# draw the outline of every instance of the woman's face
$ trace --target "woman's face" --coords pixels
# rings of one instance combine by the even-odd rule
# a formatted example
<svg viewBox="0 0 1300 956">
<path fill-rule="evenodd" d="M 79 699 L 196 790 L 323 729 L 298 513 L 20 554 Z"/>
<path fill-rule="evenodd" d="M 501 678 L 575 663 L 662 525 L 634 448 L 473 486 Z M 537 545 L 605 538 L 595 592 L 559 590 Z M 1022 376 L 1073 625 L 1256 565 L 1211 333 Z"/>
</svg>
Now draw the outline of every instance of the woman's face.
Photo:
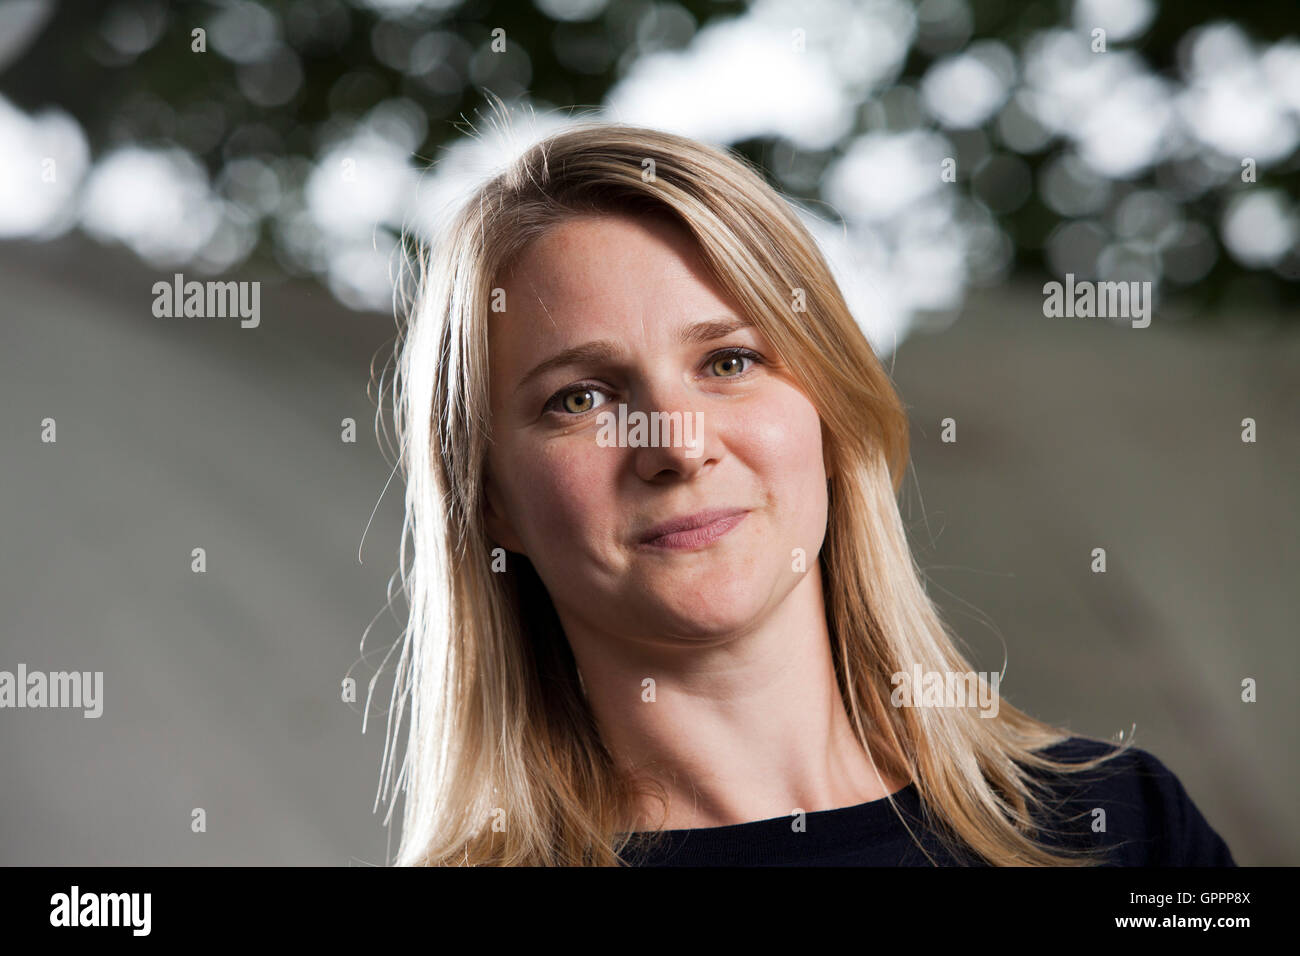
<svg viewBox="0 0 1300 956">
<path fill-rule="evenodd" d="M 779 365 L 767 341 L 709 277 L 688 233 L 680 226 L 650 218 L 609 215 L 570 219 L 531 244 L 499 280 L 506 311 L 490 313 L 492 443 L 487 464 L 485 519 L 494 542 L 530 558 L 567 628 L 577 627 L 654 644 L 729 638 L 761 623 L 816 566 L 827 522 L 827 491 L 819 415 L 811 402 Z M 741 513 L 702 532 L 646 541 L 648 531 L 668 521 L 715 510 Z M 636 418 L 656 412 L 681 413 L 672 433 L 646 426 L 638 442 Z M 616 417 L 621 404 L 628 427 L 621 440 Z M 580 346 L 587 352 L 549 361 Z"/>
</svg>

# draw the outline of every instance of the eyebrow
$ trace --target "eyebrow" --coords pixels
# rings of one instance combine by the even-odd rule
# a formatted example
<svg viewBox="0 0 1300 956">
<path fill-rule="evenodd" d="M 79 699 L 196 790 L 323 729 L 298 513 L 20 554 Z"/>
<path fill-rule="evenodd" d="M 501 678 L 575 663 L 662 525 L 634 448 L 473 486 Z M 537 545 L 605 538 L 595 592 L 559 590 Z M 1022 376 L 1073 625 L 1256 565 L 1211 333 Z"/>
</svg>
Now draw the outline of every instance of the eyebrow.
<svg viewBox="0 0 1300 956">
<path fill-rule="evenodd" d="M 595 340 L 562 351 L 540 362 L 522 377 L 515 391 L 521 390 L 537 378 L 557 368 L 584 363 L 593 364 L 613 361 L 620 352 L 620 347 L 610 340 Z M 694 324 L 684 329 L 678 338 L 679 345 L 702 344 L 722 338 L 740 329 L 753 327 L 751 322 L 734 317 L 729 317 Z"/>
</svg>

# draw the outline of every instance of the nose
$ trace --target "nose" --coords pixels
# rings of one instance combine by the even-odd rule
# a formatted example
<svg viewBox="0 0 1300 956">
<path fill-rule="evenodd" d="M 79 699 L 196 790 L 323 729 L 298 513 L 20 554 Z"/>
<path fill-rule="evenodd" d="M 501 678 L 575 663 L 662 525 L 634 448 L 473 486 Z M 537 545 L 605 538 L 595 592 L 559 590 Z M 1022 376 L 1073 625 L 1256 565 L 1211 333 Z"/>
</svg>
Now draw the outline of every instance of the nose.
<svg viewBox="0 0 1300 956">
<path fill-rule="evenodd" d="M 662 481 L 674 478 L 689 478 L 705 467 L 716 462 L 719 447 L 709 427 L 709 412 L 704 403 L 685 383 L 666 383 L 646 387 L 641 402 L 627 406 L 628 430 L 628 447 L 634 459 L 636 474 L 645 481 Z M 639 433 L 634 431 L 634 423 L 641 426 Z"/>
</svg>

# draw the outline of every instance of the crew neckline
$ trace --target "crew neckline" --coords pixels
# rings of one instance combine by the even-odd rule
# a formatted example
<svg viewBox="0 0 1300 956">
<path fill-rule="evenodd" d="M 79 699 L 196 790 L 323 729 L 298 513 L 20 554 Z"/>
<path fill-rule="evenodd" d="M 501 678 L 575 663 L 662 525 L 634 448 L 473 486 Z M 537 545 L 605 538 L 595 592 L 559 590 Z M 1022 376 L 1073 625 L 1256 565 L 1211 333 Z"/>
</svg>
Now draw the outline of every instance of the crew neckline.
<svg viewBox="0 0 1300 956">
<path fill-rule="evenodd" d="M 733 824 L 694 828 L 632 831 L 630 835 L 633 841 L 643 841 L 662 833 L 665 839 L 674 844 L 688 842 L 693 850 L 704 850 L 712 846 L 731 846 L 738 837 L 770 842 L 792 834 L 804 840 L 806 849 L 815 849 L 807 844 L 815 842 L 819 832 L 839 842 L 848 827 L 861 836 L 882 836 L 897 828 L 900 822 L 895 807 L 915 814 L 920 808 L 919 794 L 914 780 L 889 795 L 859 804 L 804 813 L 805 832 L 797 833 L 791 829 L 792 814 Z"/>
<path fill-rule="evenodd" d="M 924 806 L 918 781 L 913 780 L 890 795 L 856 805 L 805 813 L 801 829 L 794 830 L 795 817 L 783 816 L 714 827 L 623 832 L 623 864 L 635 867 L 862 866 L 978 866 L 987 864 L 977 852 L 958 845 L 940 817 Z M 1113 753 L 1116 743 L 1071 736 L 1040 751 L 1069 764 L 1109 755 L 1117 758 L 1107 773 L 1086 771 L 1062 779 L 1052 772 L 1042 775 L 1053 791 L 1047 843 L 1069 849 L 1106 848 L 1107 866 L 1236 865 L 1226 844 L 1204 819 L 1172 772 L 1149 752 L 1135 747 L 1123 756 Z M 1100 806 L 1114 808 L 1118 825 L 1100 838 L 1087 827 L 1088 809 Z"/>
</svg>

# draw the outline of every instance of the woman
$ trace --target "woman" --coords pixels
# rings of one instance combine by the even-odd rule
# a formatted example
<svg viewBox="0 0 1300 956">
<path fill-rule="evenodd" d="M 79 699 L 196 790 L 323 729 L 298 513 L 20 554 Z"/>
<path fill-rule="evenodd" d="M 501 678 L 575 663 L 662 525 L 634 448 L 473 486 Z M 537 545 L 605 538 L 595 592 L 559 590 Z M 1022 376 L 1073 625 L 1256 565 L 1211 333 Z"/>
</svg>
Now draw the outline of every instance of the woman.
<svg viewBox="0 0 1300 956">
<path fill-rule="evenodd" d="M 397 785 L 407 793 L 398 863 L 439 865 L 802 864 L 816 863 L 1054 865 L 1233 861 L 1171 774 L 1145 752 L 1072 737 L 996 699 L 997 678 L 973 674 L 924 593 L 894 498 L 908 460 L 906 411 L 793 209 L 741 160 L 681 137 L 627 126 L 585 123 L 539 142 L 468 201 L 422 265 L 415 307 L 399 341 L 394 411 L 407 487 L 401 570 L 410 608 L 394 689 L 382 790 L 392 785 L 402 716 L 410 725 Z M 931 695 L 930 674 L 947 683 L 948 697 Z"/>
</svg>

